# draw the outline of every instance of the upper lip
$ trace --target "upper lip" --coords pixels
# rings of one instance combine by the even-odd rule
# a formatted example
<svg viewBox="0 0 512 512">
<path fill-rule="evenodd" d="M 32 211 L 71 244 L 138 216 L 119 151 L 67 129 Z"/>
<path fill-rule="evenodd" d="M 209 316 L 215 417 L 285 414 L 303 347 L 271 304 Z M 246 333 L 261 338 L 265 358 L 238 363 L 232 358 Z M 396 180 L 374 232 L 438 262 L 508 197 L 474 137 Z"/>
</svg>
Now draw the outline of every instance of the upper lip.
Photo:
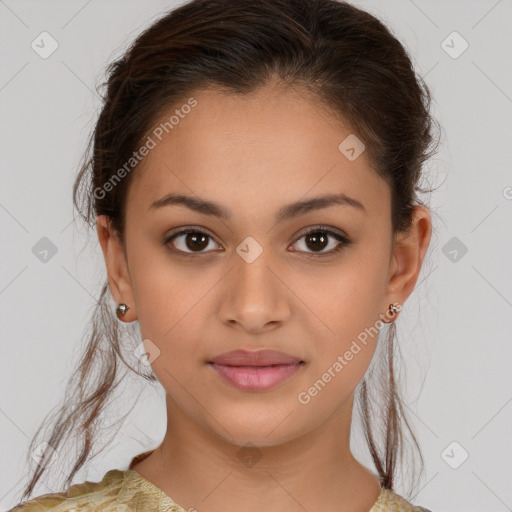
<svg viewBox="0 0 512 512">
<path fill-rule="evenodd" d="M 300 359 L 289 354 L 273 350 L 266 349 L 257 351 L 252 351 L 240 349 L 220 354 L 208 362 L 221 365 L 232 366 L 265 366 L 283 364 L 294 364 L 302 362 Z"/>
</svg>

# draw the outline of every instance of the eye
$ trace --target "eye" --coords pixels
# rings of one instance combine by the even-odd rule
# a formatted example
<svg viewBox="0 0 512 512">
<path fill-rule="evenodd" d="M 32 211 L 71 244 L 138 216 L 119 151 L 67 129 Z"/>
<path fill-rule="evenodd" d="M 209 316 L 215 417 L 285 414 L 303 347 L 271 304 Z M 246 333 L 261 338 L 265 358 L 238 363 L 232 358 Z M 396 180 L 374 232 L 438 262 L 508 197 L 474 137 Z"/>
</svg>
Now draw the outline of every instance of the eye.
<svg viewBox="0 0 512 512">
<path fill-rule="evenodd" d="M 209 246 L 208 239 L 214 240 L 210 235 L 197 229 L 187 228 L 176 233 L 165 240 L 164 244 L 168 245 L 171 241 L 177 249 L 171 248 L 173 252 L 189 254 L 193 254 L 195 252 L 206 252 L 201 250 Z M 215 249 L 218 249 L 218 245 L 214 243 Z M 179 240 L 182 237 L 186 238 Z M 189 251 L 186 249 L 192 249 Z"/>
<path fill-rule="evenodd" d="M 351 242 L 347 237 L 324 226 L 319 226 L 309 230 L 301 236 L 298 240 L 305 238 L 305 243 L 303 244 L 306 248 L 311 247 L 314 249 L 312 253 L 308 253 L 308 258 L 315 258 L 329 256 L 335 254 L 351 243 Z M 329 238 L 336 240 L 336 242 L 331 241 L 331 249 L 323 252 L 318 252 L 328 246 L 329 246 Z"/>
</svg>

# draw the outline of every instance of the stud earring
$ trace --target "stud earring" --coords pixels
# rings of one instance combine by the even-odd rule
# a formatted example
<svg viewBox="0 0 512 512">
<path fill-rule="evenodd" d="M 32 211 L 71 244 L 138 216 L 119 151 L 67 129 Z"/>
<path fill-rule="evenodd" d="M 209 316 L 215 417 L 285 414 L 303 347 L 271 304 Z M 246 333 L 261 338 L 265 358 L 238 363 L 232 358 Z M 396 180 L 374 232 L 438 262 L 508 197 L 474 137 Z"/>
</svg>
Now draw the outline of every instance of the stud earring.
<svg viewBox="0 0 512 512">
<path fill-rule="evenodd" d="M 126 314 L 126 312 L 129 308 L 126 304 L 122 303 L 116 307 L 116 312 L 117 316 L 121 321 L 122 317 Z"/>
<path fill-rule="evenodd" d="M 390 304 L 389 306 L 389 310 L 393 316 L 398 310 L 399 310 L 397 306 L 394 304 Z"/>
<path fill-rule="evenodd" d="M 389 314 L 393 317 L 395 316 L 397 312 L 401 310 L 401 305 L 398 303 L 391 303 L 393 304 L 389 304 L 388 310 Z M 394 318 L 390 323 L 395 322 L 393 321 L 397 319 L 395 318 Z"/>
</svg>

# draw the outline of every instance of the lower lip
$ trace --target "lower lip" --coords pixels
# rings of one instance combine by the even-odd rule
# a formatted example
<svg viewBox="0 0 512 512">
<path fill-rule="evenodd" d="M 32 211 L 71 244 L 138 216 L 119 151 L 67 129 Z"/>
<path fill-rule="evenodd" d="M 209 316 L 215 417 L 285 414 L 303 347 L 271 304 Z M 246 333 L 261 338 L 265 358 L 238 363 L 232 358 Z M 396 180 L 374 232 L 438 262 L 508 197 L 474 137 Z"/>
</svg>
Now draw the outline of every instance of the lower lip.
<svg viewBox="0 0 512 512">
<path fill-rule="evenodd" d="M 212 367 L 221 377 L 234 386 L 240 389 L 250 391 L 261 391 L 269 389 L 285 381 L 297 372 L 301 367 L 303 363 L 277 365 L 273 366 L 262 366 L 258 367 L 252 366 L 229 366 L 210 363 Z"/>
</svg>

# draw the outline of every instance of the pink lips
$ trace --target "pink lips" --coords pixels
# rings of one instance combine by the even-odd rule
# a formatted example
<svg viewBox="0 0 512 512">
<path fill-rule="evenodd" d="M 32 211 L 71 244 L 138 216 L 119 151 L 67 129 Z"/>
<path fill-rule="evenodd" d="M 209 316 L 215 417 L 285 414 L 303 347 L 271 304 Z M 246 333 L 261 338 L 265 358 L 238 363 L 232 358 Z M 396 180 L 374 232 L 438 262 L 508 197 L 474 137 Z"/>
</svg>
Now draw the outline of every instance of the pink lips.
<svg viewBox="0 0 512 512">
<path fill-rule="evenodd" d="M 304 363 L 299 359 L 288 354 L 272 350 L 249 351 L 243 350 L 235 350 L 216 357 L 208 362 L 216 372 L 225 380 L 239 389 L 250 391 L 262 391 L 273 387 L 286 380 L 298 371 Z"/>
</svg>

